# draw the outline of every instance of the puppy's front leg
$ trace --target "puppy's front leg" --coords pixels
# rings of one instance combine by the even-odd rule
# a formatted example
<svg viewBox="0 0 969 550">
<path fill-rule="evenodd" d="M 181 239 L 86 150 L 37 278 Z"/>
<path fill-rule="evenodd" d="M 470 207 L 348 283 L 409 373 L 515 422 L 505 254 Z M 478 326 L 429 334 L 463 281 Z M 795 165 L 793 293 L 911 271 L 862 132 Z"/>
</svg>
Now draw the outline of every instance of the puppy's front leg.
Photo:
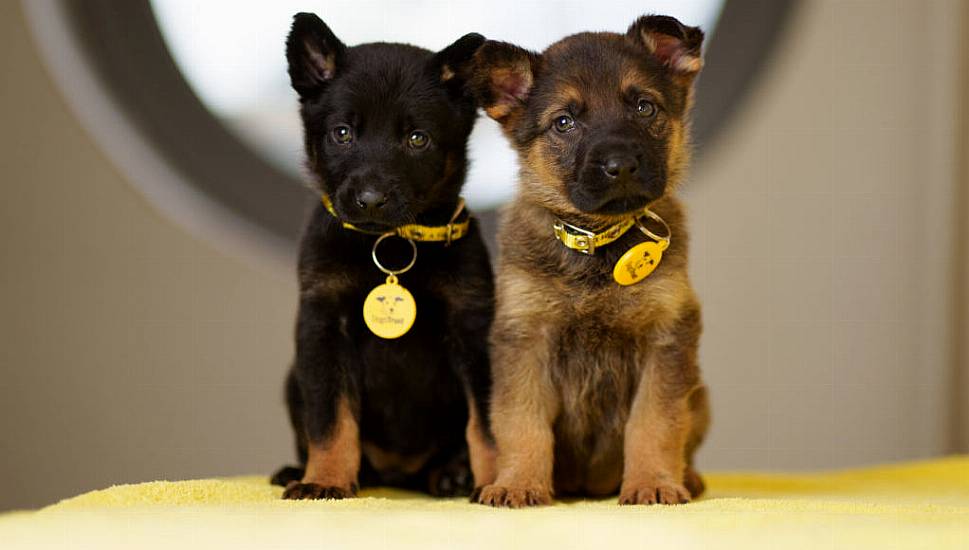
<svg viewBox="0 0 969 550">
<path fill-rule="evenodd" d="M 476 496 L 479 503 L 495 506 L 519 507 L 550 504 L 553 492 L 552 479 L 554 455 L 554 439 L 552 424 L 558 409 L 558 401 L 549 376 L 549 356 L 546 338 L 539 334 L 530 337 L 517 334 L 514 328 L 496 326 L 492 339 L 492 368 L 495 372 L 491 406 L 491 420 L 498 451 L 497 478 L 494 483 L 482 487 Z"/>
<path fill-rule="evenodd" d="M 481 241 L 468 239 L 451 249 L 459 258 L 465 269 L 460 284 L 456 284 L 450 274 L 437 282 L 436 288 L 447 304 L 446 339 L 451 366 L 462 385 L 467 399 L 468 417 L 465 433 L 474 489 L 495 481 L 496 455 L 495 443 L 490 425 L 489 406 L 491 397 L 492 379 L 488 345 L 488 339 L 494 316 L 494 281 L 487 251 Z M 477 222 L 473 219 L 469 236 L 477 238 L 479 234 Z"/>
<path fill-rule="evenodd" d="M 468 404 L 468 421 L 465 434 L 468 447 L 470 462 L 475 488 L 494 482 L 496 473 L 496 451 L 488 414 L 491 389 L 491 378 L 487 340 L 481 336 L 488 334 L 493 314 L 489 307 L 478 311 L 456 310 L 450 322 L 452 363 L 465 388 Z"/>
<path fill-rule="evenodd" d="M 355 378 L 349 362 L 352 346 L 340 332 L 332 304 L 311 298 L 301 302 L 297 330 L 297 354 L 294 372 L 302 395 L 304 436 L 307 448 L 307 461 L 304 476 L 300 482 L 290 482 L 282 496 L 287 499 L 340 499 L 355 496 L 361 456 L 358 424 L 353 410 L 357 401 Z"/>
<path fill-rule="evenodd" d="M 488 410 L 491 388 L 491 378 L 487 340 L 493 316 L 493 289 L 490 279 L 485 281 L 467 281 L 460 289 L 448 284 L 442 291 L 448 301 L 448 314 L 445 340 L 448 344 L 449 359 L 451 366 L 462 385 L 467 399 L 468 419 L 465 432 L 473 484 L 466 489 L 494 482 L 495 475 L 495 445 L 489 422 Z M 431 487 L 432 494 L 437 494 L 436 488 Z M 490 273 L 486 265 L 482 272 Z"/>
<path fill-rule="evenodd" d="M 686 467 L 686 449 L 693 422 L 690 406 L 691 395 L 701 388 L 697 360 L 697 347 L 700 328 L 698 309 L 692 309 L 652 344 L 625 429 L 623 480 L 619 500 L 620 504 L 675 504 L 690 502 L 690 493 L 684 485 L 684 475 Z"/>
</svg>

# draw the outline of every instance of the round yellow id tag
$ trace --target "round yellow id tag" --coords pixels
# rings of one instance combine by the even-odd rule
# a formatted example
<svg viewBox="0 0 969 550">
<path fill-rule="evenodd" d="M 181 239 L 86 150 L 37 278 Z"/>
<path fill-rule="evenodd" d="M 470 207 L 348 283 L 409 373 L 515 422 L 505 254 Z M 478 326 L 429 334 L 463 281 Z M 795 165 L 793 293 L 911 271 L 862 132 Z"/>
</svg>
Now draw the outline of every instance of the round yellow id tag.
<svg viewBox="0 0 969 550">
<path fill-rule="evenodd" d="M 376 287 L 368 295 L 363 304 L 363 314 L 366 325 L 377 336 L 386 339 L 393 339 L 401 337 L 409 331 L 416 318 L 416 303 L 411 293 L 405 288 L 398 284 L 396 276 L 390 274 L 386 283 Z"/>
<path fill-rule="evenodd" d="M 663 251 L 668 247 L 668 241 L 662 240 L 657 242 L 651 241 L 642 242 L 631 248 L 616 262 L 613 273 L 614 279 L 618 284 L 625 286 L 635 284 L 650 275 L 661 262 Z"/>
</svg>

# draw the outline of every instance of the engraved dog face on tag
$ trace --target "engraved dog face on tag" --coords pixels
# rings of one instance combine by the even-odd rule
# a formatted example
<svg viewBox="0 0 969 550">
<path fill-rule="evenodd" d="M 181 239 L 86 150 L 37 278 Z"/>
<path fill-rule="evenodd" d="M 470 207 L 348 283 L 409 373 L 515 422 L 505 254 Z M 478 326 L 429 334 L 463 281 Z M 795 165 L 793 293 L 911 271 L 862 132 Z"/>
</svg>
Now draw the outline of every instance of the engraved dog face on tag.
<svg viewBox="0 0 969 550">
<path fill-rule="evenodd" d="M 637 283 L 652 273 L 661 261 L 664 247 L 661 243 L 650 241 L 639 244 L 628 250 L 615 264 L 613 275 L 617 283 L 625 286 Z"/>
<path fill-rule="evenodd" d="M 397 306 L 402 304 L 405 300 L 404 298 L 398 295 L 379 295 L 375 298 L 377 302 L 382 305 L 384 314 L 391 317 L 395 316 L 395 312 L 397 311 Z"/>
<path fill-rule="evenodd" d="M 373 289 L 368 295 L 363 306 L 363 314 L 366 325 L 374 334 L 381 338 L 390 339 L 398 338 L 408 332 L 416 319 L 416 304 L 410 292 L 399 284 L 385 283 Z"/>
</svg>

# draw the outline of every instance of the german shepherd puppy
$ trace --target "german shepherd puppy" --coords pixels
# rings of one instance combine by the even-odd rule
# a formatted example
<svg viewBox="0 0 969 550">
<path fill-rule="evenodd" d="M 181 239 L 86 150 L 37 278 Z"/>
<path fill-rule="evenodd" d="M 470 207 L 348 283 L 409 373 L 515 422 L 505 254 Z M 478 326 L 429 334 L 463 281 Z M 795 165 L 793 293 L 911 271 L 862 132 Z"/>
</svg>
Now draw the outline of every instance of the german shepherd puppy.
<svg viewBox="0 0 969 550">
<path fill-rule="evenodd" d="M 272 482 L 285 486 L 284 499 L 346 498 L 355 495 L 359 484 L 398 486 L 444 496 L 470 493 L 472 474 L 482 483 L 492 479 L 492 443 L 486 410 L 490 385 L 487 337 L 493 316 L 493 273 L 476 221 L 471 219 L 467 234 L 452 242 L 416 242 L 416 252 L 401 238 L 389 238 L 379 248 L 380 262 L 393 269 L 407 265 L 416 253 L 414 269 L 400 275 L 400 284 L 412 292 L 418 313 L 411 329 L 395 340 L 378 337 L 366 327 L 361 310 L 368 293 L 387 279 L 371 257 L 376 238 L 405 224 L 445 227 L 454 217 L 467 168 L 466 145 L 476 117 L 476 103 L 465 87 L 467 68 L 485 38 L 470 33 L 436 54 L 410 45 L 378 43 L 346 47 L 315 14 L 296 14 L 286 50 L 292 86 L 299 95 L 308 164 L 323 197 L 331 199 L 332 213 L 320 203 L 308 223 L 301 243 L 298 269 L 300 296 L 296 333 L 296 356 L 285 386 L 301 467 L 282 468 Z M 468 220 L 465 212 L 456 221 Z"/>
<path fill-rule="evenodd" d="M 700 308 L 687 276 L 687 230 L 682 207 L 673 194 L 683 175 L 689 157 L 688 124 L 694 80 L 701 67 L 702 32 L 665 16 L 643 16 L 625 34 L 583 33 L 564 38 L 539 54 L 505 43 L 488 41 L 476 54 L 472 87 L 488 115 L 498 121 L 519 155 L 521 171 L 518 199 L 506 211 L 499 232 L 500 249 L 496 288 L 496 315 L 491 336 L 493 373 L 492 424 L 498 449 L 496 482 L 482 487 L 473 498 L 487 505 L 518 507 L 549 503 L 554 494 L 608 495 L 618 492 L 620 504 L 684 503 L 703 492 L 703 482 L 692 466 L 692 458 L 707 429 L 708 405 L 696 358 L 701 326 Z M 596 233 L 643 213 L 646 207 L 667 222 L 672 237 L 655 272 L 634 285 L 621 286 L 613 280 L 614 266 L 627 250 L 648 239 L 634 227 L 607 245 L 584 254 L 558 243 L 553 226 L 562 222 Z"/>
</svg>

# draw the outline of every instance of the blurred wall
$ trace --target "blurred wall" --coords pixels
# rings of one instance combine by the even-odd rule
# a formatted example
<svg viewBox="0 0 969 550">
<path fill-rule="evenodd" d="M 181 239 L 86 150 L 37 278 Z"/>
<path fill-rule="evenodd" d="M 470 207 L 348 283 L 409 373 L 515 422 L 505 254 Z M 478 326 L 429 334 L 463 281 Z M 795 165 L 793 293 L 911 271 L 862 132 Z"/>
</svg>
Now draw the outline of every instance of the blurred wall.
<svg viewBox="0 0 969 550">
<path fill-rule="evenodd" d="M 807 0 L 743 112 L 696 169 L 686 195 L 693 217 L 693 276 L 705 307 L 706 330 L 701 357 L 714 397 L 714 428 L 700 458 L 704 468 L 818 468 L 931 456 L 947 451 L 953 439 L 957 393 L 952 391 L 957 354 L 956 229 L 957 128 L 960 4 L 956 0 L 843 2 Z M 0 284 L 0 509 L 41 505 L 79 492 L 116 483 L 270 471 L 293 455 L 279 387 L 290 355 L 296 288 L 288 269 L 253 269 L 256 259 L 229 258 L 160 217 L 118 173 L 75 120 L 42 67 L 16 3 L 0 3 L 0 179 L 0 253 L 3 259 Z"/>
<path fill-rule="evenodd" d="M 962 1 L 832 1 L 806 0 L 771 68 L 769 76 L 746 107 L 746 112 L 697 169 L 688 195 L 695 232 L 693 275 L 705 307 L 706 328 L 702 351 L 703 367 L 714 393 L 714 429 L 702 455 L 704 463 L 723 467 L 813 468 L 930 456 L 951 449 L 958 394 L 952 393 L 957 355 L 956 249 L 957 209 L 960 152 L 961 70 L 965 57 L 960 32 Z"/>
<path fill-rule="evenodd" d="M 122 482 L 269 471 L 292 457 L 292 446 L 280 386 L 290 357 L 296 295 L 295 278 L 287 268 L 274 276 L 201 243 L 159 215 L 113 167 L 72 116 L 42 66 L 16 2 L 0 1 L 0 55 L 3 77 L 0 86 L 0 251 L 3 269 L 0 273 L 0 370 L 0 509 L 41 505 L 78 492 Z"/>
<path fill-rule="evenodd" d="M 959 108 L 955 113 L 961 117 L 961 129 L 957 146 L 961 157 L 961 169 L 957 176 L 957 240 L 955 253 L 959 261 L 954 277 L 960 309 L 956 317 L 956 326 L 960 332 L 956 338 L 956 365 L 952 396 L 954 402 L 953 417 L 952 449 L 964 452 L 969 451 L 969 35 L 966 31 L 969 27 L 969 3 L 963 3 L 963 27 L 961 48 L 963 53 L 960 71 L 961 77 L 961 99 Z"/>
</svg>

